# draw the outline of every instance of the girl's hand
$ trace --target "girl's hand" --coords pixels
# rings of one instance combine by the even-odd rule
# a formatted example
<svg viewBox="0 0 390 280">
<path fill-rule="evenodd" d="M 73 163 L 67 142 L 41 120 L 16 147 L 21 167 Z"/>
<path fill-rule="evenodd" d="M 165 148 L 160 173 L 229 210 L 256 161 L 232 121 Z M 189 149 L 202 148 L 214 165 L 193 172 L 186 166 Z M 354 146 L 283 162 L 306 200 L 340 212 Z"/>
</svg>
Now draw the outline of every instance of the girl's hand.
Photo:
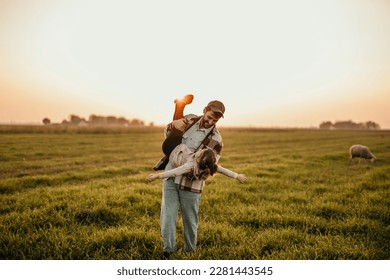
<svg viewBox="0 0 390 280">
<path fill-rule="evenodd" d="M 237 178 L 236 179 L 241 183 L 245 183 L 247 180 L 247 176 L 246 178 L 245 174 L 238 174 Z"/>
<path fill-rule="evenodd" d="M 149 183 L 153 181 L 158 178 L 158 174 L 150 174 L 146 179 L 147 183 Z"/>
</svg>

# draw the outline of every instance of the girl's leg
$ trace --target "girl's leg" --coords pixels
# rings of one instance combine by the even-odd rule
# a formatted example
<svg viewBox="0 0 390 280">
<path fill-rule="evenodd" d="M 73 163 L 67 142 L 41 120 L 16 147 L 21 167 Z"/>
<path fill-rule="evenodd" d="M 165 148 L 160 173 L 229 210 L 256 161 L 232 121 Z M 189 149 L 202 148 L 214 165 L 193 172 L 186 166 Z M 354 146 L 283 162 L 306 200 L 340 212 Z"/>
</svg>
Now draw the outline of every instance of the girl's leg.
<svg viewBox="0 0 390 280">
<path fill-rule="evenodd" d="M 162 149 L 164 154 L 168 157 L 175 148 L 182 142 L 182 138 L 183 132 L 179 131 L 175 129 L 172 129 L 172 130 L 165 140 L 164 141 L 162 145 Z"/>
<path fill-rule="evenodd" d="M 175 99 L 174 104 L 175 102 L 175 111 L 173 116 L 173 120 L 175 120 L 180 119 L 184 117 L 184 109 L 186 105 L 191 104 L 193 99 L 193 95 L 191 94 L 189 94 L 185 96 L 184 95 L 183 99 Z"/>
<path fill-rule="evenodd" d="M 180 144 L 182 140 L 182 132 L 174 129 L 171 132 L 164 141 L 162 145 L 162 149 L 165 155 L 169 157 L 170 154 L 176 146 Z M 184 117 L 184 109 L 186 105 L 191 104 L 193 99 L 193 95 L 189 94 L 183 97 L 183 99 L 177 99 L 173 102 L 175 102 L 175 110 L 174 114 L 173 119 L 174 120 L 180 119 Z"/>
</svg>

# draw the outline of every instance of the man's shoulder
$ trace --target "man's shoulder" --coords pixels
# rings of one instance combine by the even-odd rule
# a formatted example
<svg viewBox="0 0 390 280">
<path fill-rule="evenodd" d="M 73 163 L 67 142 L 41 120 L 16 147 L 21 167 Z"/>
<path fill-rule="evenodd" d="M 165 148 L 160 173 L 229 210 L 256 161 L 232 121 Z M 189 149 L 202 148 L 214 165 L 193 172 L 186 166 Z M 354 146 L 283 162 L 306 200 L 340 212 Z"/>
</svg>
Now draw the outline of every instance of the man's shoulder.
<svg viewBox="0 0 390 280">
<path fill-rule="evenodd" d="M 217 128 L 215 127 L 213 131 L 212 138 L 214 140 L 217 142 L 222 143 L 223 139 L 222 140 L 222 136 Z"/>
<path fill-rule="evenodd" d="M 192 121 L 197 121 L 195 120 L 200 119 L 200 116 L 193 114 L 189 114 L 184 116 L 187 120 Z"/>
</svg>

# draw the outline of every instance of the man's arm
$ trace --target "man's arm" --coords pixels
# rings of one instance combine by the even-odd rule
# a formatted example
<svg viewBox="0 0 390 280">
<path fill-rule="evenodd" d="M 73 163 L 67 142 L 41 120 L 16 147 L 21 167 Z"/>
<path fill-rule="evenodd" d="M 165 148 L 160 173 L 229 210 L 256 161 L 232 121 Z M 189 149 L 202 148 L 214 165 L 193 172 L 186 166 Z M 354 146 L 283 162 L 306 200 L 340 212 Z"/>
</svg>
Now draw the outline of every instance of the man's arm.
<svg viewBox="0 0 390 280">
<path fill-rule="evenodd" d="M 173 121 L 167 125 L 164 131 L 164 133 L 165 139 L 173 129 L 183 132 L 185 131 L 191 118 L 197 117 L 197 116 L 193 114 L 191 114 L 184 116 L 184 118 L 183 118 L 176 120 Z"/>
</svg>

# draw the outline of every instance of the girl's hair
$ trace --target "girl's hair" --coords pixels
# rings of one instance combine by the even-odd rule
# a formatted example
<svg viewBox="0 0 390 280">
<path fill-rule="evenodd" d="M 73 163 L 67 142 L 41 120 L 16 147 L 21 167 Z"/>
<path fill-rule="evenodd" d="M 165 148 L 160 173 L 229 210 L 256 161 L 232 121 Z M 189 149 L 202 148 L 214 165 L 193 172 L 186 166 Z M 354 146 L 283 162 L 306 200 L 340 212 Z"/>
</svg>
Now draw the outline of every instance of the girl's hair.
<svg viewBox="0 0 390 280">
<path fill-rule="evenodd" d="M 216 157 L 214 152 L 210 149 L 205 149 L 202 155 L 199 165 L 200 172 L 199 176 L 201 179 L 205 179 L 210 175 L 214 175 L 216 172 L 218 167 L 216 164 Z"/>
</svg>

